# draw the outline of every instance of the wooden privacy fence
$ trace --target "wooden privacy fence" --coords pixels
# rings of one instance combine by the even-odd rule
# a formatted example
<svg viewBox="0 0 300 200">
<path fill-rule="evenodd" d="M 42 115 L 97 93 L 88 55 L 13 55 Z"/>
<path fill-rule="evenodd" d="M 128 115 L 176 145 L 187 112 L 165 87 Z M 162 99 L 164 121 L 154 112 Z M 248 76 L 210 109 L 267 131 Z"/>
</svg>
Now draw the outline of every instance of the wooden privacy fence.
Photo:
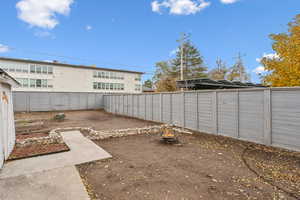
<svg viewBox="0 0 300 200">
<path fill-rule="evenodd" d="M 134 94 L 114 94 L 104 95 L 104 106 L 105 110 L 112 113 L 134 117 L 147 120 L 172 124 L 198 131 L 203 132 L 231 137 L 239 139 L 263 144 L 271 146 L 281 147 L 293 150 L 300 150 L 300 88 L 257 88 L 253 89 L 214 90 L 172 93 Z"/>
</svg>

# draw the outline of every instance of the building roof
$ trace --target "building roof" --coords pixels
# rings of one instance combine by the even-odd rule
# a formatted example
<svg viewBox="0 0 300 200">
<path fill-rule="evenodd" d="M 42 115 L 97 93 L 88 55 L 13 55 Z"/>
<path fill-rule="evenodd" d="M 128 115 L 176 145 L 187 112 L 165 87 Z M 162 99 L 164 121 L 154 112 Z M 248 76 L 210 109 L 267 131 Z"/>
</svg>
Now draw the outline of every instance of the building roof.
<svg viewBox="0 0 300 200">
<path fill-rule="evenodd" d="M 237 81 L 219 80 L 218 81 L 206 78 L 200 78 L 198 79 L 191 79 L 187 80 L 177 81 L 177 87 L 180 88 L 184 88 L 196 90 L 205 89 L 225 89 L 244 88 L 249 88 L 260 87 L 264 87 L 263 85 L 259 84 L 249 83 L 251 82 L 245 83 Z"/>
<path fill-rule="evenodd" d="M 69 64 L 57 62 L 53 62 L 39 61 L 27 59 L 12 58 L 4 57 L 0 57 L 0 60 L 9 61 L 22 62 L 38 64 L 52 65 L 59 66 L 71 67 L 78 68 L 88 69 L 105 70 L 119 72 L 133 73 L 140 74 L 144 74 L 144 72 L 133 71 L 129 70 L 122 70 L 106 68 L 97 67 L 91 66 L 81 65 Z"/>
<path fill-rule="evenodd" d="M 6 83 L 12 86 L 19 86 L 20 84 L 19 82 L 3 70 L 0 67 L 0 83 Z"/>
</svg>

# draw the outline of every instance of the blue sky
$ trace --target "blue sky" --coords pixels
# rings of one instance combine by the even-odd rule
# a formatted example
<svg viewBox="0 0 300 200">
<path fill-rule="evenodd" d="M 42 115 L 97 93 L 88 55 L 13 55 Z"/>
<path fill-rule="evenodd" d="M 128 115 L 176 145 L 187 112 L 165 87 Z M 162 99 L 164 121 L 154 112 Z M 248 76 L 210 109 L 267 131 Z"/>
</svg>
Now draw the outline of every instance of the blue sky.
<svg viewBox="0 0 300 200">
<path fill-rule="evenodd" d="M 0 47 L 0 56 L 45 60 L 57 60 L 69 63 L 90 65 L 147 72 L 144 79 L 150 78 L 155 69 L 155 62 L 170 59 L 170 54 L 177 46 L 176 40 L 182 32 L 190 33 L 192 41 L 199 49 L 208 68 L 215 67 L 215 61 L 218 57 L 224 60 L 230 67 L 234 62 L 234 57 L 240 52 L 244 55 L 243 59 L 253 79 L 256 83 L 258 79 L 253 70 L 261 65 L 256 60 L 266 54 L 272 53 L 271 40 L 267 37 L 271 33 L 287 32 L 287 25 L 300 11 L 300 0 L 156 0 L 133 0 L 129 1 L 105 0 L 7 0 L 1 2 L 0 23 L 1 28 Z"/>
</svg>

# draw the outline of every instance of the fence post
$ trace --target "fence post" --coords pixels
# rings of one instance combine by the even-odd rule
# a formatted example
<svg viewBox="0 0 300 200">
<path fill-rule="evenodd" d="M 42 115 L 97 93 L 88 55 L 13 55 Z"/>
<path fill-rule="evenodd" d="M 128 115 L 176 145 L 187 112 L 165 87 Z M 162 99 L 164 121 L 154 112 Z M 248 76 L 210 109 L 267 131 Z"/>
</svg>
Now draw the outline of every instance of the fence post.
<svg viewBox="0 0 300 200">
<path fill-rule="evenodd" d="M 147 117 L 147 95 L 146 94 L 142 96 L 144 96 L 144 105 L 145 103 L 144 108 L 145 106 L 144 110 L 145 114 L 144 115 L 146 121 Z"/>
<path fill-rule="evenodd" d="M 213 133 L 214 134 L 218 135 L 218 96 L 217 91 L 214 91 L 212 94 L 212 115 L 213 131 L 212 129 Z"/>
<path fill-rule="evenodd" d="M 185 92 L 182 92 L 182 113 L 183 111 L 182 116 L 182 124 L 184 128 L 186 124 L 185 121 Z"/>
<path fill-rule="evenodd" d="M 236 119 L 235 117 L 236 121 L 236 138 L 239 138 L 239 90 L 237 90 L 235 94 L 235 99 L 236 103 L 235 108 L 235 113 Z"/>
<path fill-rule="evenodd" d="M 160 122 L 163 122 L 163 112 L 162 114 L 163 110 L 163 106 L 162 105 L 163 101 L 163 97 L 161 93 L 160 94 Z"/>
<path fill-rule="evenodd" d="M 153 102 L 153 96 L 155 95 L 151 94 L 151 120 L 154 121 L 154 117 L 153 114 L 154 116 L 153 112 L 154 108 L 153 107 L 154 103 Z"/>
<path fill-rule="evenodd" d="M 173 107 L 172 100 L 173 94 L 172 93 L 168 94 L 170 95 L 170 123 L 173 124 Z"/>
<path fill-rule="evenodd" d="M 272 143 L 272 107 L 271 103 L 272 95 L 271 89 L 268 89 L 264 90 L 264 144 L 269 145 L 273 144 Z"/>
<path fill-rule="evenodd" d="M 199 95 L 198 97 L 199 93 L 197 91 L 196 94 L 196 102 L 197 116 L 196 115 L 197 123 L 197 130 L 199 130 L 199 102 L 198 104 Z"/>
</svg>

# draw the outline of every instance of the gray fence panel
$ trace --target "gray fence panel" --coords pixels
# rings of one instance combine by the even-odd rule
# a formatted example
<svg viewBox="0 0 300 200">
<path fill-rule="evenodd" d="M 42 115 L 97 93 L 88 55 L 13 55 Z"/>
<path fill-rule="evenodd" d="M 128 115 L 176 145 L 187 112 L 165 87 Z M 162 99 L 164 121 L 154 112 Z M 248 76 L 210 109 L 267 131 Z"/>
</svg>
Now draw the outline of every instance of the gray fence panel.
<svg viewBox="0 0 300 200">
<path fill-rule="evenodd" d="M 152 108 L 153 110 L 152 103 L 152 97 L 154 96 L 150 95 L 146 95 L 145 98 L 146 96 L 146 120 L 153 120 L 152 115 L 153 117 L 152 113 L 153 115 Z"/>
<path fill-rule="evenodd" d="M 160 122 L 160 94 L 154 94 L 153 97 L 153 120 L 159 122 Z"/>
<path fill-rule="evenodd" d="M 300 91 L 273 91 L 272 94 L 272 143 L 277 146 L 291 148 L 296 149 L 300 149 Z"/>
<path fill-rule="evenodd" d="M 139 98 L 139 105 L 138 103 L 139 107 L 139 113 L 138 117 L 141 119 L 145 119 L 146 110 L 145 109 L 145 105 L 146 107 L 145 102 L 145 95 L 140 95 L 138 96 Z"/>
<path fill-rule="evenodd" d="M 185 123 L 186 127 L 191 129 L 196 130 L 198 129 L 197 107 L 197 93 L 186 93 L 185 96 L 185 109 L 184 107 L 185 115 Z"/>
<path fill-rule="evenodd" d="M 133 97 L 135 96 L 129 95 L 128 96 L 128 114 L 129 116 L 133 116 Z"/>
<path fill-rule="evenodd" d="M 218 109 L 217 107 L 218 112 L 217 117 L 218 115 L 218 134 L 226 136 L 237 137 L 237 124 L 238 118 L 237 113 L 236 106 L 238 102 L 237 93 L 235 92 L 218 92 Z"/>
<path fill-rule="evenodd" d="M 139 118 L 139 96 L 137 95 L 133 95 L 133 112 L 132 116 L 138 118 Z"/>
<path fill-rule="evenodd" d="M 249 141 L 263 143 L 264 139 L 264 92 L 262 91 L 253 91 L 249 92 L 239 92 L 239 137 L 242 137 L 241 138 Z"/>
<path fill-rule="evenodd" d="M 80 94 L 76 93 L 71 93 L 69 94 L 70 100 L 69 104 L 70 102 L 69 109 L 72 110 L 78 110 L 80 107 Z"/>
<path fill-rule="evenodd" d="M 214 129 L 213 113 L 214 109 L 212 108 L 216 105 L 213 105 L 213 97 L 214 93 L 210 93 L 198 93 L 198 130 L 201 131 L 209 133 L 215 133 L 213 129 Z"/>
<path fill-rule="evenodd" d="M 128 110 L 128 95 L 124 95 L 124 115 L 128 115 L 127 116 L 129 115 Z"/>
<path fill-rule="evenodd" d="M 171 95 L 169 94 L 163 94 L 162 97 L 162 122 L 167 123 L 172 123 L 171 118 Z"/>
<path fill-rule="evenodd" d="M 172 123 L 178 126 L 183 126 L 183 103 L 182 94 L 176 93 L 172 95 Z"/>
<path fill-rule="evenodd" d="M 51 98 L 51 97 L 52 96 L 47 93 L 32 93 L 30 96 L 30 100 L 29 107 L 30 111 L 50 111 L 52 110 L 51 105 L 55 103 Z M 56 110 L 55 108 L 57 107 L 54 107 L 55 111 Z"/>
<path fill-rule="evenodd" d="M 29 111 L 29 104 L 28 95 L 26 93 L 20 92 L 18 93 L 13 93 L 14 110 L 17 111 Z"/>
<path fill-rule="evenodd" d="M 247 89 L 225 90 L 207 91 L 176 93 L 146 94 L 136 94 L 120 95 L 105 95 L 101 100 L 108 112 L 115 112 L 122 113 L 126 115 L 144 119 L 167 123 L 171 123 L 202 132 L 217 134 L 270 145 L 296 150 L 300 150 L 300 88 L 283 88 L 259 89 Z M 19 108 L 26 107 L 24 103 Z"/>
</svg>

